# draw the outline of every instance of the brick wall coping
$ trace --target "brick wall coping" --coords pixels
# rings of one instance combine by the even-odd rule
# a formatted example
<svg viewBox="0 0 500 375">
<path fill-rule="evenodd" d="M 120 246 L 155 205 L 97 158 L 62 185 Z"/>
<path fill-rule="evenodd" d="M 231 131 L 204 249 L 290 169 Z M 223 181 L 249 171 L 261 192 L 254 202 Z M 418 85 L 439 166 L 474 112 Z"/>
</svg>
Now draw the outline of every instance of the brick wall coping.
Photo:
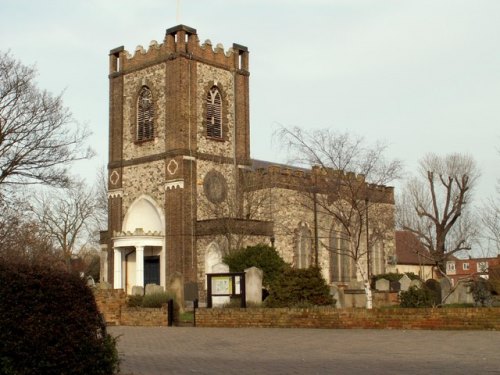
<svg viewBox="0 0 500 375">
<path fill-rule="evenodd" d="M 250 327 L 293 328 L 384 329 L 414 329 L 447 330 L 500 330 L 500 308 L 419 308 L 375 309 L 369 310 L 361 308 L 345 309 L 338 309 L 327 307 L 318 307 L 316 308 L 249 308 L 245 309 L 233 308 L 213 309 L 199 308 L 196 313 L 196 322 L 199 327 Z"/>
</svg>

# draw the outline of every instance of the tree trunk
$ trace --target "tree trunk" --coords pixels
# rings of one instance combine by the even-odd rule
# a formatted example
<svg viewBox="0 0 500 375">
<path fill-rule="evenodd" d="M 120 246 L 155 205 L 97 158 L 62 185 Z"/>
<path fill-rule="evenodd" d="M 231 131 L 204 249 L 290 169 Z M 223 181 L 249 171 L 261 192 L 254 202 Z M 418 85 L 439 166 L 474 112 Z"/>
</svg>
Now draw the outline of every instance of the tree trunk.
<svg viewBox="0 0 500 375">
<path fill-rule="evenodd" d="M 371 288 L 370 281 L 367 274 L 363 268 L 359 260 L 356 260 L 355 263 L 358 270 L 361 276 L 362 276 L 364 287 L 366 299 L 366 308 L 368 309 L 372 309 L 373 307 L 373 296 Z"/>
</svg>

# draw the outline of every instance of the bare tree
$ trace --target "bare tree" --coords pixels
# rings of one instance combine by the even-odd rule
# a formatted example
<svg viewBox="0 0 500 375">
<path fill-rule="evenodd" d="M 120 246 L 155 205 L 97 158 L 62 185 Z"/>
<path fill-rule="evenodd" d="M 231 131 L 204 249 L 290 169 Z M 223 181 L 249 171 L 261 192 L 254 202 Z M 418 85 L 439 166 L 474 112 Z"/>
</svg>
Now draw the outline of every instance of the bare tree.
<svg viewBox="0 0 500 375">
<path fill-rule="evenodd" d="M 36 71 L 33 67 L 26 66 L 13 58 L 7 53 L 0 52 L 0 189 L 4 189 L 8 186 L 14 184 L 27 184 L 40 183 L 55 186 L 66 186 L 69 181 L 67 168 L 70 162 L 93 157 L 93 150 L 84 147 L 84 143 L 89 135 L 87 129 L 76 122 L 67 108 L 63 106 L 61 95 L 53 96 L 45 90 L 41 90 L 35 85 Z"/>
<path fill-rule="evenodd" d="M 53 190 L 53 191 L 41 193 L 34 197 L 31 209 L 44 234 L 51 239 L 55 248 L 60 251 L 67 266 L 70 267 L 71 259 L 78 249 L 87 243 L 92 234 L 91 224 L 95 220 L 96 204 L 95 191 L 92 189 L 87 188 L 83 182 L 72 182 L 68 188 Z"/>
<path fill-rule="evenodd" d="M 481 222 L 483 227 L 482 234 L 482 245 L 486 247 L 485 256 L 491 256 L 494 248 L 494 254 L 500 254 L 500 180 L 498 180 L 496 190 L 497 195 L 486 200 L 480 209 Z"/>
<path fill-rule="evenodd" d="M 209 200 L 199 203 L 208 218 L 212 219 L 215 232 L 224 237 L 223 255 L 227 255 L 233 251 L 243 248 L 249 236 L 245 228 L 249 226 L 249 222 L 257 218 L 259 209 L 266 203 L 268 197 L 264 195 L 256 193 L 252 188 L 253 183 L 250 172 L 242 170 L 236 170 L 235 181 L 222 189 L 225 191 L 224 198 L 219 201 L 211 201 Z"/>
<path fill-rule="evenodd" d="M 24 214 L 29 208 L 25 199 L 15 196 L 10 196 L 8 202 L 4 200 L 0 202 L 0 262 L 6 262 L 25 263 L 42 265 L 54 267 L 62 260 L 57 252 L 52 245 L 51 240 L 43 233 L 39 224 Z"/>
<path fill-rule="evenodd" d="M 398 219 L 402 228 L 415 234 L 425 247 L 426 251 L 423 255 L 433 260 L 443 275 L 445 275 L 447 259 L 455 253 L 471 250 L 471 244 L 478 234 L 471 206 L 473 188 L 479 176 L 478 169 L 474 160 L 471 156 L 460 154 L 451 154 L 441 157 L 434 154 L 428 154 L 420 161 L 419 170 L 420 176 L 409 180 L 404 190 L 399 207 Z"/>
<path fill-rule="evenodd" d="M 383 243 L 394 229 L 393 209 L 382 209 L 380 203 L 387 203 L 392 207 L 392 194 L 383 194 L 384 186 L 400 176 L 402 168 L 400 160 L 386 160 L 384 154 L 387 147 L 384 143 L 367 144 L 363 138 L 346 133 L 340 133 L 328 129 L 308 131 L 298 128 L 282 128 L 276 133 L 292 157 L 290 162 L 303 166 L 312 167 L 319 171 L 319 177 L 310 188 L 304 186 L 305 208 L 311 210 L 319 210 L 321 214 L 330 217 L 330 221 L 323 220 L 319 225 L 332 225 L 339 234 L 340 241 L 332 245 L 329 238 L 320 240 L 322 247 L 352 261 L 363 282 L 367 299 L 367 308 L 372 308 L 372 297 L 369 270 L 369 251 L 377 244 Z M 331 228 L 322 228 L 328 233 Z"/>
</svg>

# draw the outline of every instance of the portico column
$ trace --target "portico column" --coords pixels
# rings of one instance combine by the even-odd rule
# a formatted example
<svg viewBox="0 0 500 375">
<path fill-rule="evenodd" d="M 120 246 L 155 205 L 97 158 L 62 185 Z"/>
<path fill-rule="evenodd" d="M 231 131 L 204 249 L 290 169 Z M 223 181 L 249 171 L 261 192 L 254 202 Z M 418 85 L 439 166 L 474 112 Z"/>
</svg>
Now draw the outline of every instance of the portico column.
<svg viewBox="0 0 500 375">
<path fill-rule="evenodd" d="M 136 250 L 136 285 L 139 286 L 144 287 L 144 246 L 135 246 Z"/>
<path fill-rule="evenodd" d="M 114 289 L 122 289 L 122 254 L 120 249 L 118 248 L 114 248 L 114 281 L 113 285 Z"/>
</svg>

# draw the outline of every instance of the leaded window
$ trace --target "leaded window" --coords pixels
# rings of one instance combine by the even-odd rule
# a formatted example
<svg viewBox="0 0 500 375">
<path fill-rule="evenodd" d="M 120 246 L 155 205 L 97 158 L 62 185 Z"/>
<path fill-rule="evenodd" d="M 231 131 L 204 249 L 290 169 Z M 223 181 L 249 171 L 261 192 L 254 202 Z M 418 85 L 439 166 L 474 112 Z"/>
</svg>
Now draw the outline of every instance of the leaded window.
<svg viewBox="0 0 500 375">
<path fill-rule="evenodd" d="M 356 279 L 356 271 L 353 259 L 351 253 L 351 243 L 346 232 L 333 230 L 331 234 L 330 243 L 330 278 L 332 282 L 348 282 Z"/>
<path fill-rule="evenodd" d="M 294 259 L 294 263 L 296 268 L 307 268 L 311 266 L 311 251 L 312 245 L 311 233 L 305 224 L 300 224 L 296 232 L 296 239 Z"/>
<path fill-rule="evenodd" d="M 147 87 L 143 86 L 139 94 L 137 102 L 137 141 L 144 141 L 154 139 L 154 105 L 153 98 L 151 90 Z"/>
<path fill-rule="evenodd" d="M 206 118 L 206 122 L 207 136 L 211 138 L 217 138 L 222 139 L 222 102 L 221 95 L 219 89 L 214 85 L 209 91 L 207 95 L 206 101 L 207 111 Z"/>
</svg>

